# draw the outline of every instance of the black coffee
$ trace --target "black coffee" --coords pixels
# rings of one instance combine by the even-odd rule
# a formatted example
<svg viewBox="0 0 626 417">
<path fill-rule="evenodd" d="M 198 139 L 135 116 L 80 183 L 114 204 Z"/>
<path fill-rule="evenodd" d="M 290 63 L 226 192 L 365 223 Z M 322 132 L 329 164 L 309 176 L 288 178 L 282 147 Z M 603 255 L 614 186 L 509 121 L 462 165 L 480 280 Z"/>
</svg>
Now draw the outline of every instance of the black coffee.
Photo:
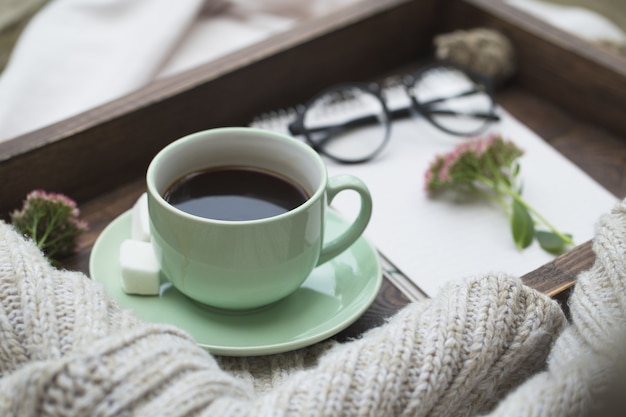
<svg viewBox="0 0 626 417">
<path fill-rule="evenodd" d="M 229 166 L 209 169 L 192 173 L 178 180 L 168 188 L 164 194 L 165 200 L 182 211 L 198 216 L 213 219 L 235 221 L 260 219 L 275 216 L 291 210 L 299 206 L 309 198 L 306 191 L 298 185 L 278 174 L 254 167 Z"/>
</svg>

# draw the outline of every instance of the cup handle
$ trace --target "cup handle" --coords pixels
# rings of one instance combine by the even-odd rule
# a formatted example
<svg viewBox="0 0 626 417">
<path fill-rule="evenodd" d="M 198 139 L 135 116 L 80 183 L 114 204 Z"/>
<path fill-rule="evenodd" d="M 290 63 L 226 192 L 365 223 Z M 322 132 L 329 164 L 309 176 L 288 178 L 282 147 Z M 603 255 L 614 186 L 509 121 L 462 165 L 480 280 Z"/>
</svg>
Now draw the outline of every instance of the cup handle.
<svg viewBox="0 0 626 417">
<path fill-rule="evenodd" d="M 336 195 L 340 192 L 346 190 L 353 190 L 357 192 L 360 198 L 360 207 L 359 212 L 352 224 L 341 234 L 337 237 L 330 241 L 325 242 L 320 254 L 317 265 L 320 265 L 335 257 L 348 248 L 362 235 L 370 219 L 372 211 L 372 201 L 370 192 L 366 185 L 359 179 L 350 175 L 340 175 L 329 178 L 326 191 L 327 195 L 327 204 L 330 204 Z"/>
</svg>

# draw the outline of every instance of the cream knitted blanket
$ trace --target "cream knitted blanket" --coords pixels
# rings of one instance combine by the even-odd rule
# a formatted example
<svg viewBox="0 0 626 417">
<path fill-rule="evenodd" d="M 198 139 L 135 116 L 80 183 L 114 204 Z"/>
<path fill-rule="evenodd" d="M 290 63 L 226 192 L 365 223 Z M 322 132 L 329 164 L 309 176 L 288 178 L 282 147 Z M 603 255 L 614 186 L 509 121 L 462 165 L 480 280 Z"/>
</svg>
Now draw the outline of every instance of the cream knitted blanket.
<svg viewBox="0 0 626 417">
<path fill-rule="evenodd" d="M 594 246 L 597 259 L 592 269 L 581 274 L 571 299 L 569 323 L 556 303 L 505 274 L 476 277 L 447 287 L 439 297 L 407 306 L 385 324 L 364 334 L 360 339 L 341 344 L 329 342 L 286 354 L 252 358 L 216 358 L 197 346 L 185 332 L 172 327 L 145 323 L 118 307 L 99 285 L 79 273 L 53 269 L 32 244 L 16 234 L 10 226 L 0 222 L 0 416 L 262 416 L 266 415 L 427 416 L 470 416 L 488 413 L 495 416 L 585 416 L 610 399 L 608 391 L 624 345 L 618 345 L 626 320 L 626 205 L 624 201 L 599 221 Z"/>
</svg>

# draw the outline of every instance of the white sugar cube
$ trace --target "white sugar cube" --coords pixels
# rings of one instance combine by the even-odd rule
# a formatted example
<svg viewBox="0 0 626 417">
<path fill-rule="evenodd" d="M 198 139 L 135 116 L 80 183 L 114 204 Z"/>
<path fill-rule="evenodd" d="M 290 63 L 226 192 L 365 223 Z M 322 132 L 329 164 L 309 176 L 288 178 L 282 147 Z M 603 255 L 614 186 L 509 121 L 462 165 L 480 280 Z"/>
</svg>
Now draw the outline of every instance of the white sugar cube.
<svg viewBox="0 0 626 417">
<path fill-rule="evenodd" d="M 150 240 L 149 219 L 147 199 L 147 194 L 143 193 L 137 200 L 132 209 L 132 215 L 131 238 L 134 240 L 149 242 Z"/>
<path fill-rule="evenodd" d="M 153 295 L 158 295 L 160 287 L 160 268 L 159 263 L 154 254 L 151 243 L 129 239 L 126 239 L 120 246 L 119 260 L 122 273 L 122 280 L 121 285 L 123 290 L 128 294 Z"/>
</svg>

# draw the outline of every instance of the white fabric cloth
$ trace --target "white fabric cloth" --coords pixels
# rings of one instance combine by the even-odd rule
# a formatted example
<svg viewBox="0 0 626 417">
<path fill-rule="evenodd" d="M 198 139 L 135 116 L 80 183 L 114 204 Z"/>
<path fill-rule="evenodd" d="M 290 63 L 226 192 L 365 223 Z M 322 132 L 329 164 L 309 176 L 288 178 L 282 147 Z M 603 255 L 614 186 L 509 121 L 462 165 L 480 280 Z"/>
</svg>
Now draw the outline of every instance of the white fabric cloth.
<svg viewBox="0 0 626 417">
<path fill-rule="evenodd" d="M 592 42 L 601 41 L 609 41 L 619 43 L 626 43 L 626 33 L 617 25 L 608 18 L 586 8 L 549 3 L 537 0 L 504 0 L 509 4 L 522 10 L 525 12 L 543 20 L 556 27 L 571 34 Z"/>
<path fill-rule="evenodd" d="M 326 13 L 359 0 L 317 0 L 305 2 L 295 2 L 287 0 L 184 0 L 180 1 L 160 0 L 54 0 L 41 10 L 28 25 L 18 42 L 6 69 L 0 76 L 0 142 L 59 121 L 120 97 L 161 77 L 174 74 L 211 60 L 291 27 L 299 21 Z"/>
</svg>

